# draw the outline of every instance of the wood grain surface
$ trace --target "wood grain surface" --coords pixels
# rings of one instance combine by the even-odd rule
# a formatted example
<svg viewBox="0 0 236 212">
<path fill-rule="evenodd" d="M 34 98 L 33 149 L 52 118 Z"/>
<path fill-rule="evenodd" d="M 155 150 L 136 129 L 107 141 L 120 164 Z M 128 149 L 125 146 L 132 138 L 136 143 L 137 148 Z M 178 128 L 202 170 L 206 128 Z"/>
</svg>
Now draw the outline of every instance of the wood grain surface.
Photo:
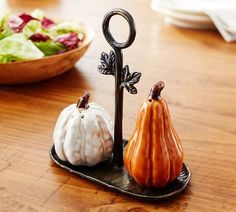
<svg viewBox="0 0 236 212">
<path fill-rule="evenodd" d="M 156 211 L 236 211 L 236 56 L 236 43 L 225 43 L 219 34 L 215 31 L 200 31 L 180 29 L 164 24 L 161 18 L 150 9 L 150 1 L 138 0 L 100 0 L 96 1 L 62 0 L 9 0 L 1 2 L 1 7 L 8 7 L 14 12 L 30 11 L 36 8 L 42 8 L 52 17 L 67 19 L 78 18 L 88 23 L 94 28 L 96 35 L 94 41 L 86 54 L 70 72 L 53 79 L 33 84 L 17 86 L 0 86 L 0 211 Z M 121 7 L 126 9 L 135 17 L 137 29 L 137 37 L 133 45 L 128 49 L 124 51 L 125 64 L 130 64 L 130 71 L 140 71 L 143 75 L 138 86 L 138 95 L 131 95 L 125 92 L 124 101 L 124 137 L 129 138 L 133 129 L 139 107 L 153 84 L 160 80 L 164 81 L 166 85 L 162 95 L 167 101 L 175 127 L 182 141 L 184 152 L 184 159 L 190 167 L 193 175 L 190 185 L 185 192 L 167 201 L 152 203 L 143 202 L 107 189 L 71 174 L 55 165 L 50 159 L 48 152 L 52 144 L 52 134 L 56 120 L 61 110 L 68 105 L 74 103 L 85 90 L 90 91 L 93 100 L 104 106 L 114 116 L 114 81 L 113 77 L 100 75 L 97 70 L 101 51 L 106 51 L 110 49 L 103 36 L 101 26 L 103 17 L 106 12 L 115 7 Z M 127 33 L 125 23 L 117 19 L 112 22 L 112 30 L 124 40 Z"/>
</svg>

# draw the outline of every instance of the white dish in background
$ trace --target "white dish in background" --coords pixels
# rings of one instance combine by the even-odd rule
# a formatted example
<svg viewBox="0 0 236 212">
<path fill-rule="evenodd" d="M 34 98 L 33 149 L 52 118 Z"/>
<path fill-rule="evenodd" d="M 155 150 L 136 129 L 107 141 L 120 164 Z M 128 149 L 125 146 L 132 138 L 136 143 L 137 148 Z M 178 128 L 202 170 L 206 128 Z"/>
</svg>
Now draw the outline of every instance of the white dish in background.
<svg viewBox="0 0 236 212">
<path fill-rule="evenodd" d="M 195 24 L 193 24 L 181 21 L 173 18 L 167 17 L 166 16 L 165 21 L 166 23 L 171 24 L 178 27 L 192 29 L 200 29 L 204 30 L 209 29 L 215 29 L 215 26 L 211 24 L 211 25 Z"/>
<path fill-rule="evenodd" d="M 204 11 L 208 10 L 212 10 L 221 9 L 219 10 L 228 9 L 232 9 L 232 8 L 236 9 L 236 1 L 234 0 L 152 0 L 152 4 L 160 5 L 161 6 L 169 9 L 173 11 L 177 11 L 183 13 L 200 14 L 198 15 L 204 14 Z"/>
<path fill-rule="evenodd" d="M 164 8 L 170 11 L 175 12 L 187 14 L 189 14 L 201 16 L 206 16 L 205 13 L 202 12 L 198 10 L 187 10 L 183 8 L 179 7 L 173 5 L 170 0 L 163 1 L 161 0 L 152 0 L 151 5 L 153 9 L 156 8 L 154 9 L 160 8 Z"/>
<path fill-rule="evenodd" d="M 184 21 L 191 23 L 207 24 L 211 24 L 212 22 L 210 18 L 208 16 L 204 15 L 203 16 L 191 14 L 182 13 L 170 10 L 166 8 L 158 6 L 159 5 L 153 4 L 152 5 L 152 9 L 157 12 L 164 16 L 170 17 L 176 19 Z"/>
<path fill-rule="evenodd" d="M 162 15 L 165 19 L 165 21 L 176 26 L 181 27 L 195 29 L 214 29 L 215 25 L 211 19 L 205 12 L 217 10 L 217 9 L 224 10 L 231 9 L 236 9 L 236 0 L 152 0 L 151 5 L 152 9 Z"/>
</svg>

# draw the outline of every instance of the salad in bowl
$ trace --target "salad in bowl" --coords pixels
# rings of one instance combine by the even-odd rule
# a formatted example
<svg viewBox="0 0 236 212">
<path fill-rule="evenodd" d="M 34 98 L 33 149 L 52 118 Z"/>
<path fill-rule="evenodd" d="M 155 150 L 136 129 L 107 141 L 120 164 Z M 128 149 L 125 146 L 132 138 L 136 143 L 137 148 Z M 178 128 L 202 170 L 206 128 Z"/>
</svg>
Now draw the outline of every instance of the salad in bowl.
<svg viewBox="0 0 236 212">
<path fill-rule="evenodd" d="M 82 22 L 74 21 L 64 21 L 58 22 L 47 17 L 42 10 L 36 9 L 30 14 L 24 13 L 17 15 L 8 14 L 2 15 L 0 13 L 0 84 L 15 84 L 38 81 L 52 77 L 60 74 L 71 68 L 84 54 L 92 41 L 94 34 L 92 28 Z"/>
<path fill-rule="evenodd" d="M 30 60 L 35 59 L 39 59 L 43 57 L 62 53 L 79 47 L 79 46 L 83 41 L 85 35 L 81 28 L 80 24 L 74 21 L 69 22 L 69 21 L 57 23 L 53 20 L 45 16 L 44 12 L 42 10 L 36 9 L 31 14 L 23 13 L 19 15 L 15 15 L 5 14 L 0 20 L 0 63 L 5 63 L 17 61 Z"/>
</svg>

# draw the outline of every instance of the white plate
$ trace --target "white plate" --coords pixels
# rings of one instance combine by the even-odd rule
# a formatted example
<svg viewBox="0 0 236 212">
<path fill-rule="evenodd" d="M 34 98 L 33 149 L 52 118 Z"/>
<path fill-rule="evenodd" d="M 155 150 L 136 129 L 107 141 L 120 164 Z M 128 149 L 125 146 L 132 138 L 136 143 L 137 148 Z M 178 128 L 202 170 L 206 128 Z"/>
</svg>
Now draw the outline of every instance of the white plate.
<svg viewBox="0 0 236 212">
<path fill-rule="evenodd" d="M 166 17 L 165 20 L 166 23 L 174 25 L 178 27 L 192 29 L 200 29 L 204 30 L 209 29 L 215 29 L 215 26 L 213 25 L 196 24 L 193 24 L 181 21 L 170 17 Z"/>
<path fill-rule="evenodd" d="M 220 10 L 231 9 L 233 8 L 236 9 L 236 1 L 234 0 L 152 0 L 152 3 L 162 5 L 162 7 L 164 7 L 169 9 L 173 11 L 177 11 L 183 13 L 199 14 L 200 15 L 204 14 L 204 11 L 209 10 L 222 9 Z"/>
<path fill-rule="evenodd" d="M 206 15 L 196 15 L 187 13 L 183 13 L 171 10 L 167 8 L 166 8 L 154 3 L 152 3 L 151 6 L 153 10 L 161 14 L 161 15 L 177 19 L 181 21 L 183 21 L 194 24 L 194 23 L 201 24 L 212 24 L 212 22 L 210 18 Z"/>
<path fill-rule="evenodd" d="M 186 7 L 189 5 L 185 2 L 187 1 L 179 0 L 152 0 L 151 6 L 153 10 L 159 13 L 164 16 L 168 23 L 170 23 L 176 26 L 187 28 L 196 29 L 215 29 L 214 23 L 212 21 L 209 16 L 202 11 L 202 10 L 195 8 L 195 10 L 190 10 L 190 7 Z M 196 0 L 189 0 L 186 2 L 195 2 Z M 202 2 L 200 1 L 202 0 L 197 0 L 198 1 Z M 204 1 L 208 1 L 210 0 L 206 0 Z M 173 7 L 176 6 L 177 4 L 177 7 Z M 179 2 L 178 4 L 176 3 Z"/>
<path fill-rule="evenodd" d="M 164 8 L 173 12 L 183 13 L 186 14 L 190 14 L 198 16 L 206 16 L 206 14 L 201 11 L 195 10 L 187 10 L 186 8 L 184 9 L 185 8 L 175 6 L 170 0 L 163 1 L 161 0 L 152 0 L 151 3 L 151 7 L 156 9 L 153 10 L 155 10 L 159 8 Z"/>
</svg>

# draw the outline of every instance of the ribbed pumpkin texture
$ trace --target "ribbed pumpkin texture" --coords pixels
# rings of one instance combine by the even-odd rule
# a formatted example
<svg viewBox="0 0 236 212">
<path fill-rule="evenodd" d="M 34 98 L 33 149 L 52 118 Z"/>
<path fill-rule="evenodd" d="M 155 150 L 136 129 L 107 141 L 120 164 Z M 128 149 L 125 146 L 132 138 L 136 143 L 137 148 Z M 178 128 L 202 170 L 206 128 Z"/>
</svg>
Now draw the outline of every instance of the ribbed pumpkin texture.
<svg viewBox="0 0 236 212">
<path fill-rule="evenodd" d="M 167 104 L 164 99 L 162 99 L 160 95 L 161 91 L 164 87 L 164 82 L 159 82 L 152 88 L 148 97 L 141 106 L 137 119 L 135 128 L 124 152 L 124 164 L 127 170 L 137 183 L 143 186 L 148 187 L 162 188 L 177 178 L 181 172 L 183 160 L 183 152 L 181 142 L 172 124 Z"/>
</svg>

